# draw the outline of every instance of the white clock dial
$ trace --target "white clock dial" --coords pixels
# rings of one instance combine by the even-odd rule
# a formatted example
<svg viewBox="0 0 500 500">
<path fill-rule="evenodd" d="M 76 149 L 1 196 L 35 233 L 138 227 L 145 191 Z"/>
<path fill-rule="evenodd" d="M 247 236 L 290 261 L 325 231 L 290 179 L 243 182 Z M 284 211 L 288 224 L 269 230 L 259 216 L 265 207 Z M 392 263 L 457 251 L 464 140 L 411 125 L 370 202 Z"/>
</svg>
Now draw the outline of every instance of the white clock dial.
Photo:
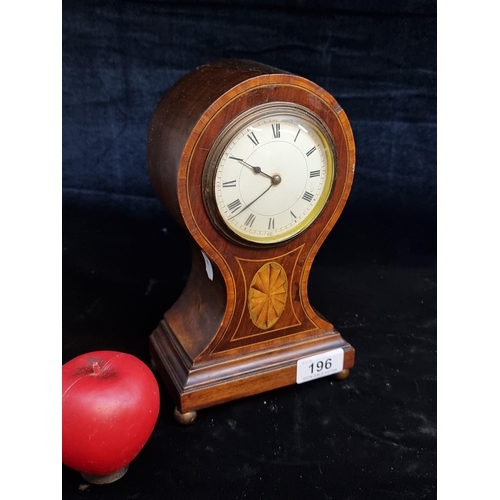
<svg viewBox="0 0 500 500">
<path fill-rule="evenodd" d="M 334 179 L 334 157 L 331 143 L 313 121 L 295 114 L 281 113 L 273 113 L 259 116 L 237 129 L 227 140 L 218 159 L 213 180 L 215 204 L 224 224 L 241 238 L 256 243 L 275 243 L 291 238 L 306 229 L 319 214 L 327 201 Z"/>
</svg>

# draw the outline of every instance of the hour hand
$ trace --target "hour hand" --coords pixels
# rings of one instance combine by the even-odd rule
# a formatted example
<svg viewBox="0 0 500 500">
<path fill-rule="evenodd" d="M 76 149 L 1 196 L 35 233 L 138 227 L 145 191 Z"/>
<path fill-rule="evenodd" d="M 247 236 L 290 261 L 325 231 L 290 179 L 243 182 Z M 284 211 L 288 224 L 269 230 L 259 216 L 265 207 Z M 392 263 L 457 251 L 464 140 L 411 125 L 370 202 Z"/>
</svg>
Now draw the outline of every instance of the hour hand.
<svg viewBox="0 0 500 500">
<path fill-rule="evenodd" d="M 263 175 L 271 179 L 272 179 L 272 176 L 262 171 L 260 167 L 258 166 L 253 166 L 248 163 L 242 159 L 232 156 L 229 157 L 239 162 L 243 165 L 247 167 L 253 169 L 254 173 Z"/>
</svg>

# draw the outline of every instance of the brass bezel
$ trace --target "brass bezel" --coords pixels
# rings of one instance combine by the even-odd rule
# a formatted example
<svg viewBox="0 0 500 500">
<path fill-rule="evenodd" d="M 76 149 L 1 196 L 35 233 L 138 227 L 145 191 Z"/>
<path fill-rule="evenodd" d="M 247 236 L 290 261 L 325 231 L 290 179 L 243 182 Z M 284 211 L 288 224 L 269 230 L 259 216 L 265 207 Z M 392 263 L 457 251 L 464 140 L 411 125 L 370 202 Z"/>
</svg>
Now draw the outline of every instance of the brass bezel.
<svg viewBox="0 0 500 500">
<path fill-rule="evenodd" d="M 319 117 L 310 110 L 300 105 L 288 102 L 273 102 L 259 105 L 240 114 L 227 124 L 215 140 L 208 154 L 203 171 L 202 182 L 202 196 L 205 208 L 210 219 L 215 228 L 224 236 L 235 243 L 245 246 L 258 247 L 266 247 L 279 245 L 287 242 L 301 234 L 308 229 L 321 214 L 328 203 L 335 185 L 337 174 L 337 151 L 330 131 Z M 223 153 L 231 139 L 252 122 L 259 120 L 270 115 L 289 115 L 312 123 L 321 139 L 325 140 L 325 145 L 331 153 L 328 158 L 328 168 L 332 169 L 330 184 L 326 189 L 322 205 L 318 212 L 307 217 L 304 224 L 291 234 L 280 238 L 270 237 L 268 242 L 265 237 L 254 238 L 240 235 L 227 225 L 220 213 L 215 200 L 215 180 L 217 168 Z"/>
</svg>

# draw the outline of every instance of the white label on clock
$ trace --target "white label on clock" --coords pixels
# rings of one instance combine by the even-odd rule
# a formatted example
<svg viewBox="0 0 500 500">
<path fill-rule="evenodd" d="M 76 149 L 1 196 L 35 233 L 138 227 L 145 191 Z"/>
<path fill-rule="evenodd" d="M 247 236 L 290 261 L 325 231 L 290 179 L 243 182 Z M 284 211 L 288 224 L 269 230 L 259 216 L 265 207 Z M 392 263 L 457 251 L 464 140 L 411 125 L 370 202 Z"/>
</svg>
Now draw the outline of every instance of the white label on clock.
<svg viewBox="0 0 500 500">
<path fill-rule="evenodd" d="M 210 260 L 203 250 L 201 250 L 201 252 L 205 262 L 206 272 L 208 277 L 212 282 L 213 280 L 213 269 L 212 264 Z"/>
<path fill-rule="evenodd" d="M 344 362 L 344 352 L 342 348 L 338 348 L 333 350 L 298 360 L 297 362 L 296 383 L 299 384 L 307 382 L 319 378 L 335 374 L 342 371 Z"/>
</svg>

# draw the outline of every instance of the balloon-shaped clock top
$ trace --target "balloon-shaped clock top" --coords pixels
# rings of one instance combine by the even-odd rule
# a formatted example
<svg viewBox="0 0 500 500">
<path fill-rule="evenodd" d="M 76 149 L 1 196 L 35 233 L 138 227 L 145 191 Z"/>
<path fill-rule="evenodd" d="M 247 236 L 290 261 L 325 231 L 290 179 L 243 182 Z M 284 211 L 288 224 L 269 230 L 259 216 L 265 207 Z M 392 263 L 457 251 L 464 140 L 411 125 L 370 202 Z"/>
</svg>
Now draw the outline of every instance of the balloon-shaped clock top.
<svg viewBox="0 0 500 500">
<path fill-rule="evenodd" d="M 153 186 L 166 208 L 192 235 L 201 247 L 207 242 L 219 242 L 219 237 L 208 226 L 215 226 L 225 239 L 238 243 L 251 242 L 269 244 L 286 240 L 297 235 L 315 220 L 325 208 L 329 208 L 318 223 L 325 228 L 323 235 L 330 230 L 343 209 L 351 188 L 354 171 L 355 155 L 353 134 L 345 113 L 332 96 L 317 85 L 304 78 L 250 61 L 228 60 L 202 66 L 177 82 L 161 101 L 151 121 L 148 143 L 148 166 Z"/>
</svg>

